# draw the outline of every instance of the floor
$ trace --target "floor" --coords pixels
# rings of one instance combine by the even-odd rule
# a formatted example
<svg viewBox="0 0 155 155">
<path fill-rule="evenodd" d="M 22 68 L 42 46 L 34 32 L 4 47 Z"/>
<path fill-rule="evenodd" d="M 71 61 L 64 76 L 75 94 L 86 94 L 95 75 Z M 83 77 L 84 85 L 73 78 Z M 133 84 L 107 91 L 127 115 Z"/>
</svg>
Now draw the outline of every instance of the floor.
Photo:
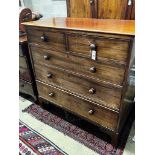
<svg viewBox="0 0 155 155">
<path fill-rule="evenodd" d="M 54 143 L 63 150 L 70 155 L 76 155 L 79 151 L 80 149 L 80 155 L 97 155 L 99 154 L 90 149 L 78 142 L 64 134 L 49 126 L 39 121 L 27 113 L 21 111 L 33 103 L 21 97 L 19 97 L 19 112 L 20 120 L 38 132 L 46 137 Z M 134 155 L 135 149 L 135 144 L 133 140 L 132 139 L 134 136 L 134 124 L 133 124 L 125 149 L 123 155 Z"/>
</svg>

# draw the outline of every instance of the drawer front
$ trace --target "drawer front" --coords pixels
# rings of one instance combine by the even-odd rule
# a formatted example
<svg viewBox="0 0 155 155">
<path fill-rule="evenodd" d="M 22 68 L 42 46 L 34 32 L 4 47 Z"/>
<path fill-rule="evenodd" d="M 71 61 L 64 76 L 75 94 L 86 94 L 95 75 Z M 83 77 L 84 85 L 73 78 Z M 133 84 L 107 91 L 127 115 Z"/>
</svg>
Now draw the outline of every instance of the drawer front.
<svg viewBox="0 0 155 155">
<path fill-rule="evenodd" d="M 37 85 L 39 96 L 57 105 L 65 108 L 72 112 L 81 116 L 102 126 L 105 127 L 115 130 L 117 125 L 118 115 L 118 114 L 112 111 L 107 110 L 98 106 L 92 104 L 79 98 L 75 97 L 60 89 L 53 87 L 48 86 L 44 84 L 37 82 Z"/>
<path fill-rule="evenodd" d="M 50 66 L 50 67 L 39 65 L 35 65 L 35 69 L 36 79 L 37 79 L 46 83 L 56 85 L 72 92 L 88 99 L 88 98 L 93 101 L 97 103 L 108 107 L 117 110 L 119 110 L 120 104 L 121 94 L 121 90 L 119 89 L 113 89 L 106 87 L 102 86 L 99 84 L 88 80 L 71 74 L 61 70 L 54 68 L 56 67 Z"/>
<path fill-rule="evenodd" d="M 59 32 L 51 31 L 53 30 L 48 30 L 44 28 L 37 29 L 35 28 L 31 28 L 27 30 L 29 43 L 32 43 L 40 45 L 45 47 L 46 48 L 52 49 L 60 51 L 64 51 L 65 49 L 65 41 L 64 34 Z"/>
<path fill-rule="evenodd" d="M 23 93 L 28 94 L 33 96 L 34 95 L 32 85 L 31 83 L 28 83 L 22 80 L 19 80 L 19 91 Z"/>
<path fill-rule="evenodd" d="M 20 55 L 19 60 L 19 66 L 23 68 L 27 69 L 27 65 L 26 58 L 25 57 L 21 57 Z"/>
<path fill-rule="evenodd" d="M 30 82 L 31 81 L 31 77 L 28 69 L 27 69 L 20 67 L 19 70 L 19 77 L 22 79 Z"/>
<path fill-rule="evenodd" d="M 82 76 L 92 78 L 90 79 L 95 79 L 99 81 L 104 81 L 113 84 L 119 85 L 123 85 L 123 84 L 125 69 L 114 66 L 101 63 L 96 63 L 98 62 L 93 61 L 83 58 L 77 57 L 79 56 L 67 55 L 67 54 L 54 51 L 48 50 L 42 48 L 38 48 L 34 46 L 30 46 L 33 58 L 34 63 L 38 64 L 43 64 L 54 65 L 61 68 L 75 72 L 82 75 Z M 44 59 L 47 57 L 48 57 L 48 59 Z"/>
<path fill-rule="evenodd" d="M 69 51 L 74 53 L 82 55 L 86 57 L 91 58 L 91 50 L 96 50 L 97 60 L 102 60 L 107 59 L 113 61 L 115 61 L 122 64 L 125 64 L 127 60 L 128 55 L 129 43 L 128 41 L 123 41 L 118 39 L 104 38 L 93 38 L 93 36 L 87 37 L 89 36 L 75 35 L 69 35 L 68 37 Z M 94 46 L 91 46 L 92 45 Z"/>
</svg>

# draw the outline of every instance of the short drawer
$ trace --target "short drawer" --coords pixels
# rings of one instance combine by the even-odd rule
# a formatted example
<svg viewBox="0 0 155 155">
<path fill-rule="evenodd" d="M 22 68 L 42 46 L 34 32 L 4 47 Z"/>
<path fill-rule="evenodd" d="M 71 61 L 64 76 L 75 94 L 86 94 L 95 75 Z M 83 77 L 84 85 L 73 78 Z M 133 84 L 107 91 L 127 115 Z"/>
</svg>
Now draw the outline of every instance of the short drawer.
<svg viewBox="0 0 155 155">
<path fill-rule="evenodd" d="M 96 123 L 104 127 L 110 128 L 111 130 L 115 130 L 117 126 L 118 117 L 118 113 L 105 109 L 96 105 L 90 103 L 74 96 L 69 94 L 69 93 L 55 87 L 52 87 L 39 82 L 37 82 L 38 94 L 39 92 L 39 97 L 43 98 L 57 105 L 67 109 L 72 112 L 83 117 L 88 120 Z"/>
<path fill-rule="evenodd" d="M 31 80 L 31 76 L 29 70 L 21 67 L 19 67 L 19 75 L 20 79 L 22 79 L 30 82 Z"/>
<path fill-rule="evenodd" d="M 102 105 L 116 110 L 119 110 L 120 105 L 121 93 L 121 89 L 114 89 L 106 87 L 101 85 L 96 82 L 91 81 L 84 78 L 82 78 L 76 75 L 74 75 L 63 70 L 58 69 L 52 66 L 48 67 L 49 66 L 37 65 L 35 63 L 35 71 L 36 79 L 40 81 L 42 81 L 49 84 L 56 85 L 59 87 L 61 87 L 63 89 L 68 90 L 85 98 Z"/>
<path fill-rule="evenodd" d="M 28 35 L 28 39 L 29 43 L 37 44 L 46 48 L 53 49 L 60 51 L 64 51 L 66 49 L 65 46 L 65 41 L 64 34 L 59 32 L 55 32 L 55 31 L 44 28 L 38 28 L 40 29 L 34 28 L 28 28 L 27 31 Z"/>
<path fill-rule="evenodd" d="M 19 82 L 19 90 L 22 94 L 23 93 L 33 96 L 34 94 L 32 86 L 32 84 L 23 80 L 20 79 Z"/>
<path fill-rule="evenodd" d="M 43 64 L 54 65 L 61 68 L 75 72 L 82 75 L 82 76 L 92 78 L 90 79 L 95 79 L 99 81 L 104 81 L 108 83 L 119 85 L 123 85 L 125 70 L 123 67 L 119 67 L 114 65 L 104 64 L 106 63 L 101 63 L 94 61 L 89 60 L 85 58 L 80 57 L 69 54 L 67 54 L 59 52 L 53 50 L 49 50 L 41 48 L 34 46 L 30 46 L 31 52 L 32 52 L 33 60 L 35 64 Z"/>
<path fill-rule="evenodd" d="M 27 66 L 26 57 L 22 56 L 24 57 L 19 56 L 19 66 L 26 69 L 29 68 Z"/>
<path fill-rule="evenodd" d="M 95 50 L 96 52 L 96 59 L 99 60 L 104 60 L 108 59 L 110 61 L 114 61 L 122 64 L 126 64 L 127 58 L 128 57 L 129 41 L 117 39 L 115 38 L 105 38 L 97 36 L 93 36 L 77 35 L 73 34 L 75 35 L 68 35 L 68 39 L 69 49 L 70 52 L 85 56 L 86 57 L 91 58 L 91 50 Z"/>
</svg>

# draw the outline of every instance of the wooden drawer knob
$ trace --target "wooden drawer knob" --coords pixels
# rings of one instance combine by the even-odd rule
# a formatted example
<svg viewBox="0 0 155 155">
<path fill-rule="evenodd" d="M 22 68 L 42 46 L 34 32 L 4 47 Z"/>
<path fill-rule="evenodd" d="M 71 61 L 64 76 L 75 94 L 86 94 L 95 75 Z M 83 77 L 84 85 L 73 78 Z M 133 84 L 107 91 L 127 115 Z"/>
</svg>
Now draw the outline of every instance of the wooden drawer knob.
<svg viewBox="0 0 155 155">
<path fill-rule="evenodd" d="M 96 50 L 96 45 L 94 44 L 90 44 L 90 49 L 92 50 Z"/>
<path fill-rule="evenodd" d="M 50 58 L 48 55 L 44 55 L 44 59 L 47 60 L 51 59 Z"/>
<path fill-rule="evenodd" d="M 90 0 L 90 1 L 91 6 L 94 2 L 94 0 Z"/>
<path fill-rule="evenodd" d="M 48 73 L 47 76 L 48 78 L 52 78 L 52 74 L 50 73 Z"/>
<path fill-rule="evenodd" d="M 93 115 L 95 111 L 91 109 L 91 110 L 88 111 L 89 116 L 90 115 Z"/>
<path fill-rule="evenodd" d="M 51 97 L 55 96 L 54 95 L 53 91 L 52 93 L 49 93 L 50 98 Z"/>
<path fill-rule="evenodd" d="M 90 72 L 95 73 L 96 71 L 96 67 L 92 67 L 88 70 L 90 70 Z"/>
<path fill-rule="evenodd" d="M 90 94 L 94 94 L 96 91 L 94 88 L 90 88 L 89 91 Z"/>
<path fill-rule="evenodd" d="M 48 41 L 48 37 L 44 35 L 43 34 L 40 38 L 42 41 L 47 42 Z"/>
</svg>

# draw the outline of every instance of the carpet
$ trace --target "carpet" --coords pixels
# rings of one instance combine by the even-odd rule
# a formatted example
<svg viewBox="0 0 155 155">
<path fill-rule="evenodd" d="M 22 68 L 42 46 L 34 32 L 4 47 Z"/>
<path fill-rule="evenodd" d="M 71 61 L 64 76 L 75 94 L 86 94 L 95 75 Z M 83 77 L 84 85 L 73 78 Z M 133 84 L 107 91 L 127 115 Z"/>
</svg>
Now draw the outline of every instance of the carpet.
<svg viewBox="0 0 155 155">
<path fill-rule="evenodd" d="M 19 123 L 19 154 L 22 155 L 67 155 L 66 153 L 59 148 L 57 146 L 42 135 L 37 132 L 25 124 L 21 121 Z"/>
<path fill-rule="evenodd" d="M 30 114 L 37 119 L 46 124 L 52 127 L 74 139 L 79 142 L 91 149 L 95 151 L 101 155 L 122 155 L 122 151 L 123 150 L 114 148 L 111 144 L 99 138 L 92 134 L 91 134 L 84 130 L 78 127 L 51 113 L 46 110 L 42 109 L 39 105 L 33 104 L 31 105 L 22 112 L 26 112 Z"/>
</svg>

